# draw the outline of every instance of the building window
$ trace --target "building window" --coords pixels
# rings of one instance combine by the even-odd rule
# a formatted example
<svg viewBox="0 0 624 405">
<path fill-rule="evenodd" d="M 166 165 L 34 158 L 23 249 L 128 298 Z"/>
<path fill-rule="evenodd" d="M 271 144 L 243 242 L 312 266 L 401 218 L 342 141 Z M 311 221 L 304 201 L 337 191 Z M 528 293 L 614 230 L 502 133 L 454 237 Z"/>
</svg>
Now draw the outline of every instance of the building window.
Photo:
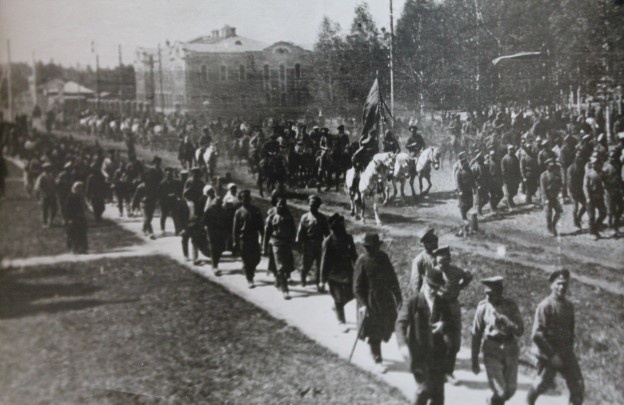
<svg viewBox="0 0 624 405">
<path fill-rule="evenodd" d="M 207 67 L 206 65 L 202 65 L 201 68 L 201 74 L 202 80 L 204 83 L 208 81 L 208 74 Z"/>
<path fill-rule="evenodd" d="M 301 66 L 298 62 L 296 65 L 295 63 L 295 79 L 301 79 Z"/>
<path fill-rule="evenodd" d="M 222 81 L 226 81 L 227 79 L 227 68 L 225 65 L 221 65 L 220 68 L 220 80 Z"/>
<path fill-rule="evenodd" d="M 282 81 L 286 79 L 285 65 L 280 65 L 279 68 L 279 77 Z"/>
<path fill-rule="evenodd" d="M 286 102 L 287 98 L 286 93 L 281 93 L 280 101 L 282 106 L 286 106 Z"/>
<path fill-rule="evenodd" d="M 245 72 L 245 66 L 241 64 L 240 66 L 239 64 L 239 81 L 241 81 L 245 80 L 246 77 Z"/>
</svg>

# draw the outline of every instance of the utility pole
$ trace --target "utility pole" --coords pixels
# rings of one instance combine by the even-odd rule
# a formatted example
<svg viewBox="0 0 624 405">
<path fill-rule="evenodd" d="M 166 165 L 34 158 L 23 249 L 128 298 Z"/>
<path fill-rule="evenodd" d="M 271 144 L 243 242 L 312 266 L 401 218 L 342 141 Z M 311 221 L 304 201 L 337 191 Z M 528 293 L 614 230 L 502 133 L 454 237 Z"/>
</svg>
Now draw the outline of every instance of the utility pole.
<svg viewBox="0 0 624 405">
<path fill-rule="evenodd" d="M 8 38 L 7 43 L 7 53 L 8 59 L 7 70 L 8 92 L 8 114 L 9 120 L 13 120 L 13 113 L 12 90 L 12 85 L 11 62 L 11 56 L 10 41 Z"/>
<path fill-rule="evenodd" d="M 393 17 L 393 1 L 391 0 L 389 1 L 390 11 L 390 41 L 389 45 L 390 55 L 389 65 L 390 75 L 390 109 L 392 117 L 394 117 L 394 86 L 393 63 L 394 32 Z"/>
<path fill-rule="evenodd" d="M 163 80 L 162 61 L 161 48 L 159 43 L 158 48 L 158 52 L 159 74 L 160 96 L 161 110 L 164 114 L 165 111 L 165 102 L 163 88 Z"/>
</svg>

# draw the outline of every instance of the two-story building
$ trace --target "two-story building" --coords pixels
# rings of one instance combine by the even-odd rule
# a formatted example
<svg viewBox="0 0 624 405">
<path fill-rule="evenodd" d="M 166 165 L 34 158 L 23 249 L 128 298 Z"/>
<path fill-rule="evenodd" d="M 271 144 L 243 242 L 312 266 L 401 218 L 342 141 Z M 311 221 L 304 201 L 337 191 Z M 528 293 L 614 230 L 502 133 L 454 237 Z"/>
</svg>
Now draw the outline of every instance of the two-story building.
<svg viewBox="0 0 624 405">
<path fill-rule="evenodd" d="M 204 113 L 211 117 L 263 117 L 274 115 L 298 116 L 305 113 L 310 101 L 310 95 L 308 87 L 312 66 L 312 52 L 290 42 L 278 42 L 271 45 L 252 39 L 237 35 L 235 27 L 226 26 L 219 30 L 213 30 L 211 35 L 197 38 L 187 42 L 168 43 L 155 49 L 139 48 L 136 52 L 135 65 L 137 101 L 148 109 L 167 112 L 177 111 L 195 113 Z"/>
</svg>

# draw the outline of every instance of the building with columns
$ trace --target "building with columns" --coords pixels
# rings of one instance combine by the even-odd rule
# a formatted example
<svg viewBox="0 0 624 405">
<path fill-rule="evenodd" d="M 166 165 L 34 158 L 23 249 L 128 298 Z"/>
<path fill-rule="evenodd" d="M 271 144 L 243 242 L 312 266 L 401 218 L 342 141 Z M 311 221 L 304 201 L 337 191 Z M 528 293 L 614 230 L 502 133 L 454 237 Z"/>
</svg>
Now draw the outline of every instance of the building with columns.
<svg viewBox="0 0 624 405">
<path fill-rule="evenodd" d="M 292 117 L 304 114 L 311 100 L 309 89 L 312 65 L 312 51 L 284 40 L 271 45 L 238 35 L 235 28 L 226 25 L 220 30 L 215 30 L 208 36 L 203 36 L 187 42 L 167 43 L 156 48 L 138 48 L 135 55 L 136 93 L 137 103 L 147 110 L 167 113 L 175 111 L 206 114 L 211 117 L 261 117 L 281 115 Z"/>
</svg>

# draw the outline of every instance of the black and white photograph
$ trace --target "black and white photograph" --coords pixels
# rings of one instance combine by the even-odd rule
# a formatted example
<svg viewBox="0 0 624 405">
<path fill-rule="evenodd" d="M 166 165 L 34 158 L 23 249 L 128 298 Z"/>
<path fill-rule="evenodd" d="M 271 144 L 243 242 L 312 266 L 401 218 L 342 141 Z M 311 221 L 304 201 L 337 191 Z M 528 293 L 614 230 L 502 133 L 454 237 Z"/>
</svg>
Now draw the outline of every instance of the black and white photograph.
<svg viewBox="0 0 624 405">
<path fill-rule="evenodd" d="M 212 404 L 621 405 L 624 395 L 624 0 L 0 0 L 0 404 Z"/>
</svg>

